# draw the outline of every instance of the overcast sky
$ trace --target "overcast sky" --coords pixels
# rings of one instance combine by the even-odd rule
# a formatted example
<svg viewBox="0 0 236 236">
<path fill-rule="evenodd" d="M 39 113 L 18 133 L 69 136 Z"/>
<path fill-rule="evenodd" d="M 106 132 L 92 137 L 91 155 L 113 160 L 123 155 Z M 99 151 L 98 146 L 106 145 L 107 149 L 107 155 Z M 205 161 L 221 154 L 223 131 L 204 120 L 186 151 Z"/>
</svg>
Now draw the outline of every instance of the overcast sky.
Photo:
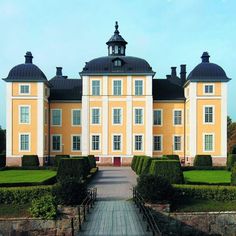
<svg viewBox="0 0 236 236">
<path fill-rule="evenodd" d="M 235 68 L 236 58 L 236 12 L 236 0 L 118 0 L 114 1 L 110 0 L 66 0 L 43 0 L 39 1 L 33 0 L 0 0 L 0 78 L 5 78 L 13 66 L 24 62 L 25 51 L 31 51 L 34 57 L 34 63 L 44 72 L 49 80 L 55 75 L 55 66 L 62 66 L 64 74 L 72 78 L 79 78 L 78 72 L 82 70 L 85 62 L 97 57 L 107 55 L 106 41 L 113 35 L 115 21 L 119 22 L 119 29 L 121 34 L 128 43 L 126 54 L 143 58 L 149 62 L 155 72 L 157 78 L 163 78 L 170 73 L 170 66 L 178 66 L 179 71 L 179 64 L 186 64 L 188 73 L 201 61 L 200 57 L 203 51 L 208 51 L 211 56 L 210 61 L 219 64 L 226 72 L 228 77 L 232 78 L 228 85 L 228 113 L 236 122 L 236 72 Z M 0 81 L 0 125 L 4 128 L 6 124 L 5 117 L 6 108 L 5 89 L 5 82 Z"/>
</svg>

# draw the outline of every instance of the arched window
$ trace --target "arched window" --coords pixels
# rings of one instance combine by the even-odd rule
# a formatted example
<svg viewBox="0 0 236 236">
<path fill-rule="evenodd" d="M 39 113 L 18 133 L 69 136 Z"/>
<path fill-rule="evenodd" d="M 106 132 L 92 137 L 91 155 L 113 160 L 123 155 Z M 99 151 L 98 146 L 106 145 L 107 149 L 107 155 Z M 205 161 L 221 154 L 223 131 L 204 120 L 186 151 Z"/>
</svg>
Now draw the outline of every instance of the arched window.
<svg viewBox="0 0 236 236">
<path fill-rule="evenodd" d="M 115 45 L 115 54 L 118 54 L 118 47 L 119 46 Z"/>
</svg>

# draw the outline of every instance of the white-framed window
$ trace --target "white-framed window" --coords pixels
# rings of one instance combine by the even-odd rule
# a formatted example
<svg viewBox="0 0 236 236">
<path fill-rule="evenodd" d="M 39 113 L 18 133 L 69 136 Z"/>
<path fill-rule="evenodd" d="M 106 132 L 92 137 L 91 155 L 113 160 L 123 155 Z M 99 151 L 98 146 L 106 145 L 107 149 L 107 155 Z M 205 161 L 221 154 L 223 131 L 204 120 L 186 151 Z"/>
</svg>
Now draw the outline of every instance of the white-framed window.
<svg viewBox="0 0 236 236">
<path fill-rule="evenodd" d="M 122 63 L 121 60 L 117 59 L 114 61 L 114 66 L 120 67 L 121 65 L 122 67 Z"/>
<path fill-rule="evenodd" d="M 182 144 L 181 140 L 182 142 L 182 137 L 178 135 L 174 135 L 173 140 L 174 138 L 173 142 L 174 140 L 173 147 L 174 151 L 181 151 L 182 149 Z"/>
<path fill-rule="evenodd" d="M 182 110 L 173 110 L 173 115 L 174 125 L 182 125 Z"/>
<path fill-rule="evenodd" d="M 121 151 L 122 138 L 121 135 L 116 135 L 118 134 L 114 135 L 113 136 L 113 151 Z"/>
<path fill-rule="evenodd" d="M 51 122 L 52 126 L 61 126 L 62 124 L 62 110 L 60 109 L 51 109 Z"/>
<path fill-rule="evenodd" d="M 100 135 L 96 134 L 97 135 L 92 135 L 91 140 L 91 147 L 92 151 L 99 151 L 100 149 Z"/>
<path fill-rule="evenodd" d="M 158 110 L 154 110 L 153 113 L 153 123 L 154 125 L 158 125 L 161 126 L 162 124 L 162 112 L 164 112 L 160 109 L 156 109 Z"/>
<path fill-rule="evenodd" d="M 99 96 L 100 94 L 100 80 L 92 80 L 92 95 L 95 96 Z"/>
<path fill-rule="evenodd" d="M 47 125 L 48 121 L 48 110 L 49 109 L 45 108 L 44 113 L 44 124 Z"/>
<path fill-rule="evenodd" d="M 122 123 L 122 109 L 120 108 L 113 108 L 113 125 L 123 124 Z"/>
<path fill-rule="evenodd" d="M 120 80 L 113 80 L 113 95 L 118 96 L 122 95 L 122 81 Z"/>
<path fill-rule="evenodd" d="M 162 151 L 162 135 L 157 135 L 153 137 L 153 147 L 154 151 Z"/>
<path fill-rule="evenodd" d="M 79 135 L 72 135 L 71 142 L 72 145 L 71 148 L 72 151 L 80 151 L 81 149 L 81 136 Z"/>
<path fill-rule="evenodd" d="M 203 115 L 204 119 L 204 123 L 207 124 L 213 124 L 214 122 L 214 106 L 205 106 L 203 107 L 204 113 Z"/>
<path fill-rule="evenodd" d="M 203 143 L 204 141 L 203 146 L 204 150 L 202 151 L 207 152 L 213 152 L 214 150 L 214 134 L 210 133 L 206 133 L 204 134 Z"/>
<path fill-rule="evenodd" d="M 140 96 L 143 95 L 143 80 L 135 80 L 135 94 L 136 96 Z"/>
<path fill-rule="evenodd" d="M 28 84 L 19 84 L 19 94 L 22 95 L 29 95 L 30 93 L 30 85 Z"/>
<path fill-rule="evenodd" d="M 208 95 L 213 95 L 214 93 L 214 84 L 206 84 L 203 86 L 204 88 L 203 94 Z"/>
<path fill-rule="evenodd" d="M 19 124 L 30 124 L 30 105 L 20 105 L 19 108 Z"/>
<path fill-rule="evenodd" d="M 19 151 L 24 152 L 29 152 L 30 150 L 30 134 L 28 133 L 20 133 L 19 136 Z"/>
<path fill-rule="evenodd" d="M 79 109 L 72 109 L 71 113 L 72 117 L 72 126 L 77 126 L 81 125 L 81 110 Z"/>
<path fill-rule="evenodd" d="M 101 114 L 100 116 L 101 111 L 100 113 L 100 108 L 92 108 L 91 111 L 92 115 L 91 116 L 91 123 L 94 124 L 100 124 L 100 118 Z"/>
<path fill-rule="evenodd" d="M 134 135 L 134 150 L 137 151 L 143 151 L 143 135 Z"/>
<path fill-rule="evenodd" d="M 143 124 L 143 108 L 135 108 L 134 111 L 134 123 L 137 124 Z"/>
<path fill-rule="evenodd" d="M 52 149 L 53 152 L 61 152 L 62 146 L 62 135 L 57 134 L 53 134 L 52 137 L 51 141 Z"/>
<path fill-rule="evenodd" d="M 115 54 L 118 54 L 118 47 L 119 46 L 115 45 Z"/>
</svg>

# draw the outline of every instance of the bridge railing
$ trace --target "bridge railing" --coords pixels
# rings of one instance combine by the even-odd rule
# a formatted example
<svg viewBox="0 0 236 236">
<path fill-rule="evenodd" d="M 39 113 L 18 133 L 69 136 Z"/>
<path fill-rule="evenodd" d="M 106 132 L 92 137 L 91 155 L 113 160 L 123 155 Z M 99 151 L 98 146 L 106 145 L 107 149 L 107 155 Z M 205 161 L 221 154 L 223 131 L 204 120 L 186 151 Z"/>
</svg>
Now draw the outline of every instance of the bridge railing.
<svg viewBox="0 0 236 236">
<path fill-rule="evenodd" d="M 133 191 L 133 199 L 135 203 L 139 209 L 139 212 L 143 214 L 144 221 L 145 219 L 147 223 L 147 231 L 151 231 L 153 235 L 154 236 L 161 236 L 162 234 L 157 225 L 151 210 L 145 203 L 144 199 L 142 197 L 136 189 L 134 186 Z"/>
</svg>

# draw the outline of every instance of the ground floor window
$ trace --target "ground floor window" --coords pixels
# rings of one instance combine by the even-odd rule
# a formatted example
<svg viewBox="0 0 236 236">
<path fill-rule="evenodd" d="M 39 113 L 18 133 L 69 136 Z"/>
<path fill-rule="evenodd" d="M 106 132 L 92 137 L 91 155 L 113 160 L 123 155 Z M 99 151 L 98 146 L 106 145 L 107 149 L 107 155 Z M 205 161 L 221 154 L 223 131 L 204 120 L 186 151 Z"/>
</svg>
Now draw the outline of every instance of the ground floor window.
<svg viewBox="0 0 236 236">
<path fill-rule="evenodd" d="M 143 148 L 143 136 L 141 135 L 135 135 L 135 150 L 137 151 L 141 151 Z"/>
<path fill-rule="evenodd" d="M 61 136 L 59 135 L 53 135 L 52 138 L 52 151 L 61 151 Z"/>
<path fill-rule="evenodd" d="M 113 150 L 116 151 L 120 151 L 121 149 L 121 135 L 114 135 L 113 138 Z"/>
<path fill-rule="evenodd" d="M 205 134 L 204 137 L 204 151 L 213 151 L 213 134 Z"/>
<path fill-rule="evenodd" d="M 154 136 L 153 141 L 154 151 L 161 151 L 162 149 L 162 136 Z"/>
<path fill-rule="evenodd" d="M 72 151 L 80 151 L 81 145 L 81 137 L 77 135 L 73 135 L 72 138 Z"/>
<path fill-rule="evenodd" d="M 20 151 L 29 151 L 30 149 L 30 144 L 29 146 L 30 139 L 29 134 L 20 134 Z"/>
<path fill-rule="evenodd" d="M 96 151 L 94 150 L 100 150 L 100 136 L 98 135 L 92 135 L 92 150 Z"/>
<path fill-rule="evenodd" d="M 174 136 L 174 151 L 181 151 L 181 136 Z"/>
</svg>

